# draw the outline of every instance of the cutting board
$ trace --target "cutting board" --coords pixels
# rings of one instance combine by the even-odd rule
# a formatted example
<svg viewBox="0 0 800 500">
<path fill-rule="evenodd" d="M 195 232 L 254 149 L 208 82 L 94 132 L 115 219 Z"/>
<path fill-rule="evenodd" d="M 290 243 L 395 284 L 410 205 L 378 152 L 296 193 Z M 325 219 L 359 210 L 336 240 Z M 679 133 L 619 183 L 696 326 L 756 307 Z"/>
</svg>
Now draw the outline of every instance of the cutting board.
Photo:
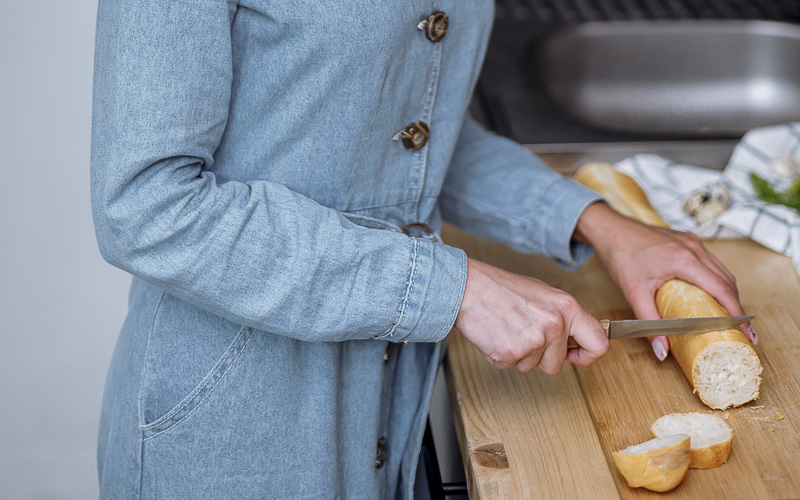
<svg viewBox="0 0 800 500">
<path fill-rule="evenodd" d="M 789 259 L 747 240 L 708 242 L 707 246 L 736 276 L 745 311 L 756 316 L 753 324 L 760 336 L 756 349 L 763 365 L 761 399 L 727 411 L 712 410 L 702 404 L 673 358 L 658 362 L 645 339 L 613 341 L 609 353 L 587 369 L 568 365 L 558 375 L 495 369 L 455 330 L 449 335 L 447 381 L 471 498 L 638 498 L 733 499 L 800 498 L 800 281 Z M 729 462 L 713 470 L 690 470 L 684 482 L 672 492 L 662 494 L 628 486 L 614 465 L 610 453 L 651 438 L 649 425 L 663 414 L 690 411 L 710 412 L 726 419 L 735 432 Z M 522 255 L 446 226 L 444 233 L 445 242 L 465 249 L 470 256 L 516 273 L 535 277 L 573 294 L 584 307 L 599 319 L 624 319 L 633 317 L 628 304 L 595 258 L 577 272 L 567 272 L 547 259 Z"/>
</svg>

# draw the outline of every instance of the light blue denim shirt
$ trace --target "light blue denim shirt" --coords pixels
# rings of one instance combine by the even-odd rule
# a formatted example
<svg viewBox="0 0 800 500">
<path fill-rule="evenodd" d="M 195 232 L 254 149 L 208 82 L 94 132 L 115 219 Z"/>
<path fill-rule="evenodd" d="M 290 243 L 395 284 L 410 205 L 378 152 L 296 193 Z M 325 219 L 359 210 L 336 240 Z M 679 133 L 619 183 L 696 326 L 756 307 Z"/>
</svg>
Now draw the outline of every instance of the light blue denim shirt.
<svg viewBox="0 0 800 500">
<path fill-rule="evenodd" d="M 91 180 L 93 212 L 100 250 L 108 261 L 134 275 L 126 319 L 109 369 L 99 436 L 98 465 L 102 498 L 390 498 L 410 496 L 440 345 L 456 319 L 466 280 L 466 254 L 435 239 L 407 236 L 399 227 L 421 221 L 438 230 L 443 220 L 523 252 L 546 254 L 573 268 L 588 258 L 591 249 L 570 241 L 578 217 L 597 195 L 554 173 L 522 147 L 489 133 L 465 115 L 493 21 L 492 1 L 478 0 L 383 2 L 375 0 L 274 2 L 265 0 L 100 0 L 97 26 Z M 417 152 L 405 148 L 400 132 L 415 120 L 428 124 L 430 139 Z M 443 39 L 434 43 L 426 36 L 425 21 L 435 11 L 445 11 L 450 24 Z"/>
</svg>

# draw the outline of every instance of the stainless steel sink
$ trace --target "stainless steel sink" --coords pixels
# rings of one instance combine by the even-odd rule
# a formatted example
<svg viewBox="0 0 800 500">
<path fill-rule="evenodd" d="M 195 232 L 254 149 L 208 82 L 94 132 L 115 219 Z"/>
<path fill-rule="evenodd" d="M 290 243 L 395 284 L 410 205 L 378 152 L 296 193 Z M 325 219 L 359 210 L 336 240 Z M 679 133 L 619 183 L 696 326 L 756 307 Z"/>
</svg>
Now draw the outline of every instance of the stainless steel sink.
<svg viewBox="0 0 800 500">
<path fill-rule="evenodd" d="M 586 23 L 563 29 L 537 42 L 527 53 L 532 57 L 530 70 L 540 81 L 541 89 L 559 107 L 577 121 L 605 130 L 672 138 L 737 137 L 752 127 L 800 120 L 800 25 L 766 21 L 679 20 L 662 21 Z"/>
</svg>

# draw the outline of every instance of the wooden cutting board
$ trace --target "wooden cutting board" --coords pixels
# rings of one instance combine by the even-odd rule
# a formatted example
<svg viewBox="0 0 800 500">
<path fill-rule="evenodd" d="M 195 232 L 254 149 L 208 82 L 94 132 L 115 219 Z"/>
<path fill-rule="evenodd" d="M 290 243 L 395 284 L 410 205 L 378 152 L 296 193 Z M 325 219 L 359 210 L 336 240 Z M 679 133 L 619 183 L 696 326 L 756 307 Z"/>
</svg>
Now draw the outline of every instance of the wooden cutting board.
<svg viewBox="0 0 800 500">
<path fill-rule="evenodd" d="M 471 498 L 647 498 L 724 499 L 800 498 L 800 281 L 789 259 L 746 240 L 708 242 L 707 246 L 737 277 L 742 302 L 748 314 L 756 315 L 753 325 L 759 334 L 757 350 L 763 366 L 761 398 L 740 408 L 723 411 L 709 410 L 695 395 L 673 357 L 658 363 L 645 339 L 614 341 L 607 355 L 587 369 L 569 365 L 559 374 L 551 377 L 536 370 L 528 373 L 495 369 L 455 330 L 449 337 L 448 367 L 451 401 Z M 712 470 L 690 470 L 683 484 L 666 495 L 629 487 L 614 465 L 610 453 L 651 438 L 649 425 L 663 414 L 690 411 L 708 412 L 724 417 L 735 431 L 729 463 Z M 535 277 L 573 294 L 588 311 L 600 319 L 625 319 L 633 316 L 621 293 L 595 259 L 575 273 L 565 271 L 546 259 L 522 255 L 446 226 L 444 240 L 467 251 L 470 256 L 517 273 Z"/>
</svg>

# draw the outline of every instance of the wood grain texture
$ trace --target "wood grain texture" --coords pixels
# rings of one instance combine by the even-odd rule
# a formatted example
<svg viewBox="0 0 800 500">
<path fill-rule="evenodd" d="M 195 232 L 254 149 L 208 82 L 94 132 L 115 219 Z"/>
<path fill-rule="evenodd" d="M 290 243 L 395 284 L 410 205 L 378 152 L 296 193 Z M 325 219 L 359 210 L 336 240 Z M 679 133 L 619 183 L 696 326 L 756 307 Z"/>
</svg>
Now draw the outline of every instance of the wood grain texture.
<svg viewBox="0 0 800 500">
<path fill-rule="evenodd" d="M 658 363 L 645 339 L 613 341 L 609 353 L 590 368 L 567 366 L 558 376 L 549 376 L 537 371 L 525 374 L 512 370 L 499 371 L 488 364 L 475 348 L 454 331 L 450 336 L 448 361 L 452 405 L 472 498 L 795 498 L 800 498 L 800 283 L 789 259 L 746 240 L 707 243 L 708 248 L 736 275 L 745 311 L 756 316 L 753 324 L 760 336 L 757 350 L 764 366 L 761 398 L 742 407 L 714 412 L 700 402 L 673 357 Z M 727 464 L 712 470 L 690 470 L 683 484 L 667 494 L 629 488 L 614 466 L 610 453 L 651 438 L 650 424 L 665 413 L 702 411 L 726 417 L 734 432 L 732 451 Z M 446 242 L 465 249 L 470 256 L 514 272 L 532 276 L 573 294 L 587 310 L 600 319 L 632 319 L 631 309 L 595 258 L 575 274 L 565 271 L 547 259 L 522 255 L 446 226 L 444 234 Z M 498 449 L 502 447 L 508 467 L 487 467 L 484 450 Z"/>
<path fill-rule="evenodd" d="M 572 491 L 581 498 L 607 498 L 615 493 L 615 488 L 587 407 L 574 373 L 570 368 L 555 376 L 548 376 L 540 372 L 521 373 L 514 370 L 497 370 L 484 360 L 474 347 L 454 331 L 449 346 L 450 371 L 454 374 L 455 396 L 459 407 L 460 427 L 468 432 L 465 464 L 469 464 L 467 475 L 472 496 L 476 498 L 560 498 L 565 491 Z M 574 476 L 560 474 L 564 470 L 574 470 Z M 556 434 L 561 439 L 551 439 Z"/>
</svg>

